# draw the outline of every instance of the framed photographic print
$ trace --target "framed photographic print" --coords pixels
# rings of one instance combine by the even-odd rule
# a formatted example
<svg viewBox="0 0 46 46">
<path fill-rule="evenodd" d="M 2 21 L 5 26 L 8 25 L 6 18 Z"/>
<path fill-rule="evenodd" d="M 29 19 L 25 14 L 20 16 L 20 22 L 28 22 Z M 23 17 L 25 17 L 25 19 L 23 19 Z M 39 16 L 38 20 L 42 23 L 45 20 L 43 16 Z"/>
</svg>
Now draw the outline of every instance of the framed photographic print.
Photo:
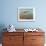
<svg viewBox="0 0 46 46">
<path fill-rule="evenodd" d="M 35 8 L 27 7 L 19 7 L 18 10 L 18 21 L 35 21 Z"/>
</svg>

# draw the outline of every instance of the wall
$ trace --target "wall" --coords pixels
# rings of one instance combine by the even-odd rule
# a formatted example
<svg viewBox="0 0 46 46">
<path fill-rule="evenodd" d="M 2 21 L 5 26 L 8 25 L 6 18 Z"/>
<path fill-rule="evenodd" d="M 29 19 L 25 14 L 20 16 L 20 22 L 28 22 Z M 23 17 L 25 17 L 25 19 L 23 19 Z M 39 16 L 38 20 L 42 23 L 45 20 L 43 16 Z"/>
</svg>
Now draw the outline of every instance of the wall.
<svg viewBox="0 0 46 46">
<path fill-rule="evenodd" d="M 24 28 L 35 27 L 39 27 L 39 25 L 42 27 L 46 28 L 46 7 L 45 3 L 46 5 L 46 0 L 42 1 L 44 0 L 1 0 L 1 10 L 0 21 L 0 25 L 3 24 L 6 26 L 10 24 L 12 24 L 17 28 Z M 19 7 L 34 7 L 36 11 L 36 21 L 34 22 L 18 22 L 17 19 L 17 8 Z"/>
</svg>

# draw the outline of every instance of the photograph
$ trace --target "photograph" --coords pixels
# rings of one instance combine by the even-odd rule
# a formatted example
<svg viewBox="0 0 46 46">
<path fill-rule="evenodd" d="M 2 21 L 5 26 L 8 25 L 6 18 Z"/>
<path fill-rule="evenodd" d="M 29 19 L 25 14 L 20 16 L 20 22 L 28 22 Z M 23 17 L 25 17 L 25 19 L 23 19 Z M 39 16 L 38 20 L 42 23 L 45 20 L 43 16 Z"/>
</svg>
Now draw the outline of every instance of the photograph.
<svg viewBox="0 0 46 46">
<path fill-rule="evenodd" d="M 35 21 L 35 8 L 27 7 L 19 7 L 18 10 L 18 21 Z"/>
</svg>

